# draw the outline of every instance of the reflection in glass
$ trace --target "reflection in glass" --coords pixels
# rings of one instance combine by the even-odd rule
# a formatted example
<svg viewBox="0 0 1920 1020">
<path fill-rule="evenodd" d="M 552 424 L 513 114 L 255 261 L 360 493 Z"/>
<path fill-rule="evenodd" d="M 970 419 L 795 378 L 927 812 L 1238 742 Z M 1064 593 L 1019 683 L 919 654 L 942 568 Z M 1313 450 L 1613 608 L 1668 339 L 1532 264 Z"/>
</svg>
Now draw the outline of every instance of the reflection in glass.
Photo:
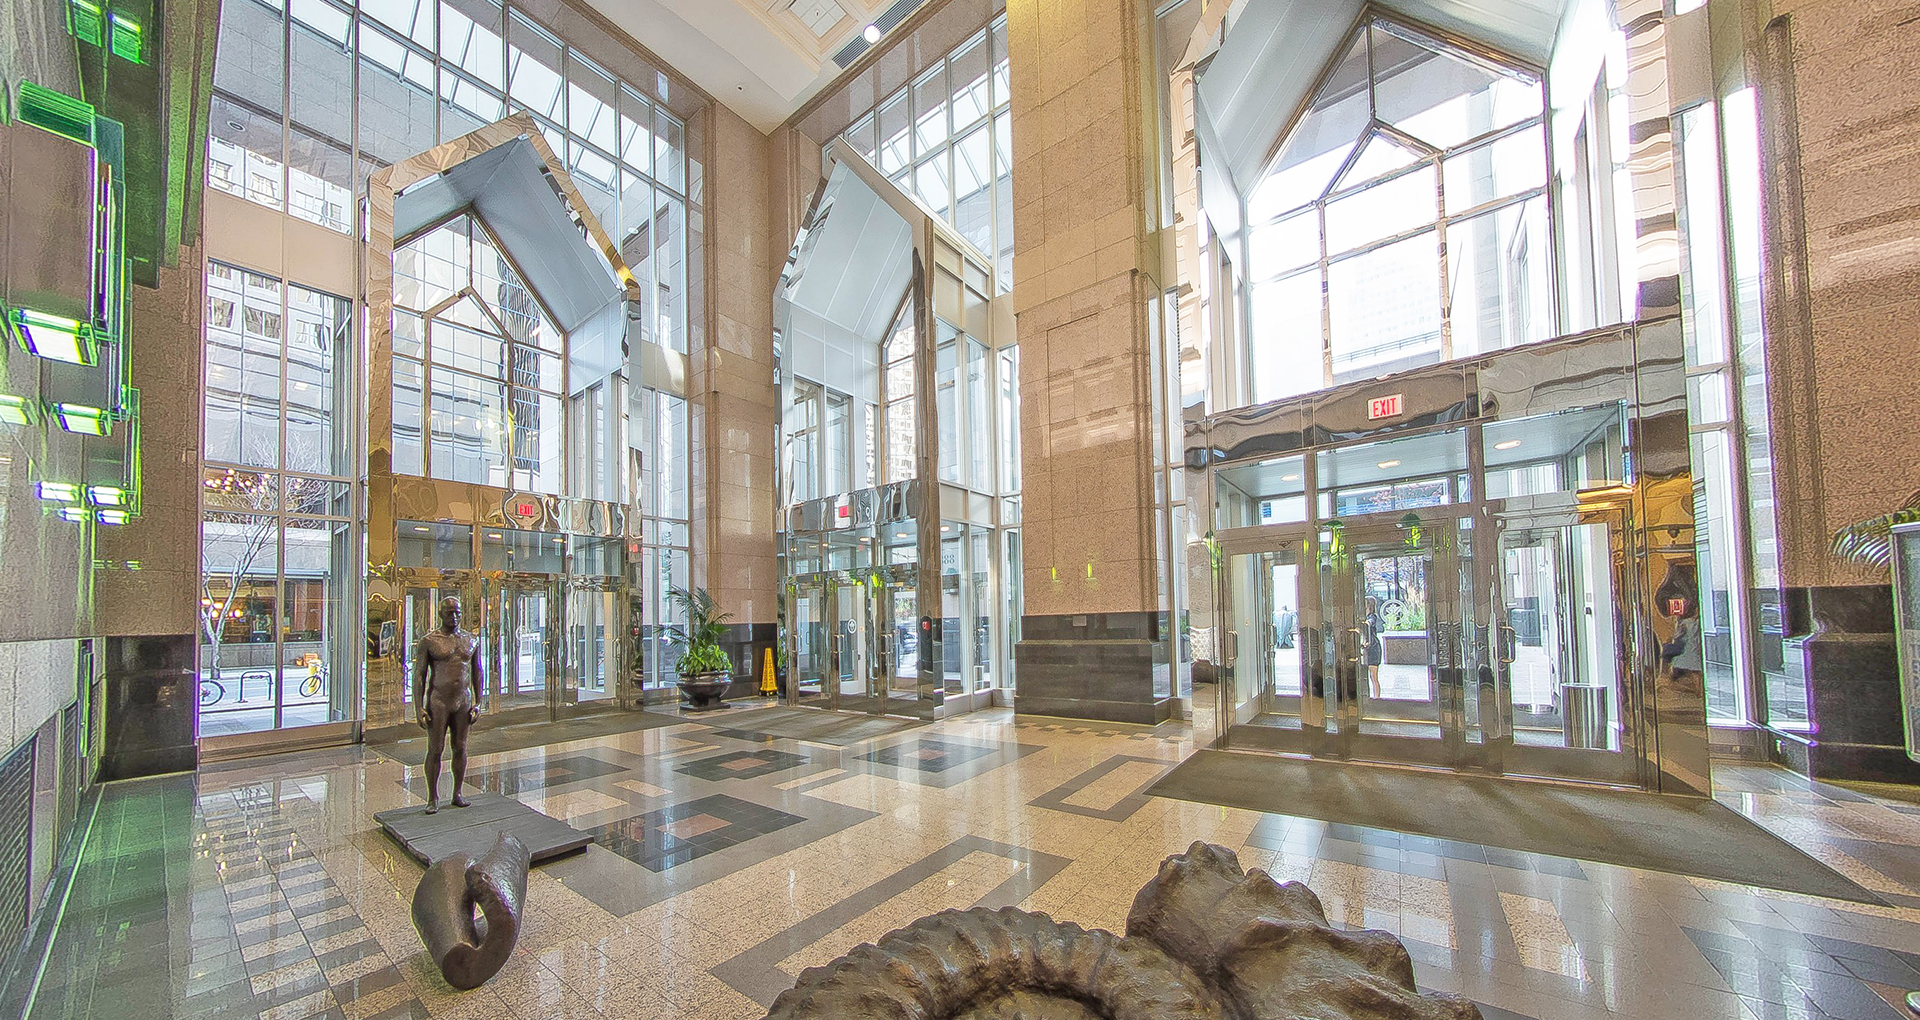
<svg viewBox="0 0 1920 1020">
<path fill-rule="evenodd" d="M 1436 360 L 1441 348 L 1441 308 L 1437 262 L 1438 238 L 1432 234 L 1423 234 L 1332 263 L 1327 272 L 1327 299 L 1331 364 L 1334 383 L 1369 377 Z"/>
<path fill-rule="evenodd" d="M 1552 287 L 1545 197 L 1537 197 L 1468 219 L 1450 222 L 1447 232 L 1448 274 L 1453 353 L 1458 358 L 1544 340 L 1552 336 Z"/>
<path fill-rule="evenodd" d="M 1541 340 L 1555 334 L 1553 260 L 1548 243 L 1543 85 L 1533 74 L 1467 54 L 1376 17 L 1354 32 L 1342 58 L 1332 65 L 1300 120 L 1290 128 L 1273 166 L 1248 196 L 1247 276 L 1232 278 L 1233 287 L 1251 286 L 1246 344 L 1248 396 L 1257 403 L 1465 355 Z M 1448 219 L 1477 211 L 1475 220 Z"/>
</svg>

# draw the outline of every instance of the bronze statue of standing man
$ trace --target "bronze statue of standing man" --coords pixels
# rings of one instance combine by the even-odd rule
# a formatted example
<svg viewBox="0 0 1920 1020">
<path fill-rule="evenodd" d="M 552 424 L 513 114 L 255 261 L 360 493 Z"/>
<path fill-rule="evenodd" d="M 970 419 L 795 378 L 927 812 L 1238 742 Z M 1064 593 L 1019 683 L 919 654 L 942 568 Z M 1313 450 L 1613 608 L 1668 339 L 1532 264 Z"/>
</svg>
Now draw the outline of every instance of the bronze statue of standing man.
<svg viewBox="0 0 1920 1020">
<path fill-rule="evenodd" d="M 452 739 L 453 807 L 466 807 L 469 803 L 462 795 L 466 765 L 466 746 L 470 726 L 477 720 L 484 688 L 484 666 L 477 637 L 459 628 L 463 609 L 457 597 L 446 597 L 439 603 L 439 628 L 422 637 L 417 651 L 413 693 L 419 724 L 429 732 L 429 750 L 425 765 L 429 796 L 426 814 L 438 812 L 438 785 L 442 753 L 450 729 Z"/>
</svg>

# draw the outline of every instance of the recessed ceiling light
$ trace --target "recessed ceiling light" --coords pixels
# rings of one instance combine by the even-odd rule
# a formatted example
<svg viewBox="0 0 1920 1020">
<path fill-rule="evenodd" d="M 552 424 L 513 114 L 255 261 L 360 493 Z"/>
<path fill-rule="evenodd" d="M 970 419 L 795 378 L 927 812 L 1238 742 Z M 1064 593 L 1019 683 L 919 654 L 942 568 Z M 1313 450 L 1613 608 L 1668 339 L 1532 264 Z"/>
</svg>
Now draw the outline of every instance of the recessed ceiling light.
<svg viewBox="0 0 1920 1020">
<path fill-rule="evenodd" d="M 1401 461 L 1396 459 L 1379 462 L 1377 467 L 1381 469 L 1387 469 L 1399 466 Z"/>
<path fill-rule="evenodd" d="M 1297 481 L 1301 477 L 1297 474 L 1289 474 L 1283 476 L 1281 480 L 1284 482 L 1288 482 Z"/>
<path fill-rule="evenodd" d="M 430 530 L 427 526 L 416 525 L 413 529 L 417 532 L 426 532 Z"/>
<path fill-rule="evenodd" d="M 1495 444 L 1495 450 L 1507 450 L 1515 448 L 1522 444 L 1520 440 L 1509 440 Z"/>
<path fill-rule="evenodd" d="M 875 24 L 869 23 L 863 31 L 863 37 L 869 45 L 879 42 L 882 35 L 881 29 Z"/>
</svg>

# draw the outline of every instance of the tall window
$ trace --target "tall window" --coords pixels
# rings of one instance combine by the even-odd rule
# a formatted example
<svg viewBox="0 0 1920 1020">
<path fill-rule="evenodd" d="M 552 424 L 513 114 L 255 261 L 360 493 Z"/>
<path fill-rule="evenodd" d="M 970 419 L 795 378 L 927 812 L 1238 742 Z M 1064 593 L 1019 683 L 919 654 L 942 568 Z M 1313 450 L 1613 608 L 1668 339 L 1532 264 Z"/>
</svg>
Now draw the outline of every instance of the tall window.
<svg viewBox="0 0 1920 1020">
<path fill-rule="evenodd" d="M 642 658 L 648 686 L 671 686 L 678 678 L 673 670 L 674 652 L 666 640 L 664 627 L 685 622 L 665 598 L 669 589 L 688 586 L 690 547 L 689 529 L 688 418 L 686 399 L 646 387 L 636 389 L 632 426 L 643 430 L 644 441 L 637 497 L 643 516 L 643 544 L 638 594 L 643 603 L 644 621 Z"/>
<path fill-rule="evenodd" d="M 1534 74 L 1488 62 L 1382 19 L 1359 28 L 1248 202 L 1252 396 L 1257 403 L 1419 365 L 1546 339 L 1554 334 L 1554 294 L 1546 192 L 1547 162 L 1543 82 Z"/>
<path fill-rule="evenodd" d="M 358 628 L 345 625 L 345 605 L 354 570 L 351 432 L 341 424 L 351 420 L 352 307 L 348 300 L 214 261 L 207 270 L 208 308 L 206 317 L 200 664 L 201 733 L 219 735 L 349 719 L 359 687 L 343 668 L 345 641 L 358 639 Z"/>
<path fill-rule="evenodd" d="M 916 386 L 914 356 L 914 301 L 904 302 L 899 316 L 882 344 L 882 398 L 885 409 L 886 456 L 885 481 L 894 482 L 917 477 L 916 444 Z"/>
<path fill-rule="evenodd" d="M 932 215 L 945 220 L 996 264 L 999 290 L 1010 290 L 1013 253 L 1009 74 L 1006 19 L 1003 15 L 848 127 L 842 137 L 908 194 L 916 196 Z"/>
<path fill-rule="evenodd" d="M 394 252 L 393 404 L 394 472 L 546 493 L 560 492 L 563 427 L 560 410 L 564 384 L 561 357 L 564 342 L 479 221 L 462 215 Z"/>
</svg>

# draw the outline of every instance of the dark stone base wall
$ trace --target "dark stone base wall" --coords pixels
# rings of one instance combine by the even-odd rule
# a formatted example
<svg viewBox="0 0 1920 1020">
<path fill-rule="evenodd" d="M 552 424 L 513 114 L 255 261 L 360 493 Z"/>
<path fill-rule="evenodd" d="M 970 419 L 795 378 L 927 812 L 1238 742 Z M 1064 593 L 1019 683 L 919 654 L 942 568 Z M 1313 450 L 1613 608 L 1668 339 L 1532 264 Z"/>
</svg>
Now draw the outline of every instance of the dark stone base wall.
<svg viewBox="0 0 1920 1020">
<path fill-rule="evenodd" d="M 1022 617 L 1022 638 L 1014 648 L 1017 682 L 1016 713 L 1152 725 L 1166 720 L 1172 713 L 1175 699 L 1170 678 L 1168 646 L 1159 613 L 1126 613 L 1030 616 Z"/>
<path fill-rule="evenodd" d="M 1787 642 L 1787 654 L 1800 656 L 1808 679 L 1809 731 L 1805 734 L 1773 731 L 1770 752 L 1774 759 L 1813 778 L 1920 784 L 1920 765 L 1906 756 L 1890 587 L 1873 585 L 1788 589 L 1789 633 L 1807 635 Z"/>
<path fill-rule="evenodd" d="M 734 666 L 734 679 L 728 697 L 735 698 L 758 693 L 766 651 L 773 649 L 777 666 L 777 623 L 732 623 L 727 625 L 727 635 L 722 640 L 722 645 Z"/>
<path fill-rule="evenodd" d="M 198 687 L 195 677 L 195 640 L 193 634 L 131 637 L 108 637 L 105 642 L 104 675 L 105 716 L 99 779 L 114 780 L 193 770 L 197 767 L 197 727 Z"/>
</svg>

